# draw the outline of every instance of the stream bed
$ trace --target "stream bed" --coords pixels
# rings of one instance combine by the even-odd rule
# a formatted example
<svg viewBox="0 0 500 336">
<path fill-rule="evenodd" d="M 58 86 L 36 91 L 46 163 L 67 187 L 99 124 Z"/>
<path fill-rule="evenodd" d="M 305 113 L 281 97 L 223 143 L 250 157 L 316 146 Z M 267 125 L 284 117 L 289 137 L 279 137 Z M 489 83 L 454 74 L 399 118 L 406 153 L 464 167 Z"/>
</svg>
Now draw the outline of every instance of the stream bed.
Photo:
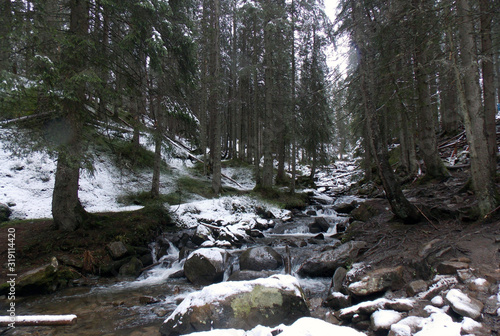
<svg viewBox="0 0 500 336">
<path fill-rule="evenodd" d="M 39 295 L 16 298 L 16 315 L 55 315 L 74 314 L 78 317 L 75 325 L 54 327 L 19 327 L 6 331 L 7 335 L 159 335 L 159 327 L 186 295 L 202 288 L 192 284 L 184 277 L 170 277 L 182 269 L 183 264 L 178 261 L 179 250 L 173 248 L 167 254 L 163 263 L 145 272 L 137 279 L 120 280 L 107 278 L 86 279 L 85 286 L 68 288 L 49 295 Z M 312 199 L 312 205 L 286 222 L 278 221 L 272 229 L 265 232 L 264 237 L 254 239 L 254 243 L 245 245 L 238 249 L 231 249 L 227 252 L 237 255 L 247 248 L 263 245 L 271 246 L 284 257 L 286 253 L 286 247 L 289 248 L 293 274 L 303 262 L 326 246 L 335 243 L 336 239 L 332 237 L 336 232 L 337 223 L 348 223 L 348 218 L 337 214 L 333 209 L 333 204 L 337 197 L 323 193 L 328 189 L 323 187 Z M 326 298 L 331 282 L 331 278 L 307 278 L 299 280 L 308 299 L 316 297 Z M 330 229 L 319 237 L 315 234 L 309 233 L 309 228 L 315 217 L 323 217 L 330 223 Z M 284 269 L 275 272 L 284 274 Z M 345 197 L 345 201 L 351 201 L 350 197 Z M 232 272 L 239 266 L 233 265 Z M 0 307 L 4 311 L 4 307 Z"/>
</svg>

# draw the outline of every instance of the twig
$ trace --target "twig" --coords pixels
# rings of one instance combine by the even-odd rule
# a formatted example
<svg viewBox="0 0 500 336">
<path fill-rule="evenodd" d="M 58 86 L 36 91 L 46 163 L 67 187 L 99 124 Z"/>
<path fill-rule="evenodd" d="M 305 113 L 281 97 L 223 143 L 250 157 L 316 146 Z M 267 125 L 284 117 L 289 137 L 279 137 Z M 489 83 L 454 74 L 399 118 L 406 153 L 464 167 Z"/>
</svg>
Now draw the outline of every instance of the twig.
<svg viewBox="0 0 500 336">
<path fill-rule="evenodd" d="M 433 227 L 434 229 L 438 231 L 438 229 L 427 216 L 423 213 L 419 207 L 415 206 L 416 208 Z"/>
<path fill-rule="evenodd" d="M 484 216 L 484 219 L 486 219 L 492 215 L 493 213 L 500 209 L 500 206 L 497 207 Z"/>
</svg>

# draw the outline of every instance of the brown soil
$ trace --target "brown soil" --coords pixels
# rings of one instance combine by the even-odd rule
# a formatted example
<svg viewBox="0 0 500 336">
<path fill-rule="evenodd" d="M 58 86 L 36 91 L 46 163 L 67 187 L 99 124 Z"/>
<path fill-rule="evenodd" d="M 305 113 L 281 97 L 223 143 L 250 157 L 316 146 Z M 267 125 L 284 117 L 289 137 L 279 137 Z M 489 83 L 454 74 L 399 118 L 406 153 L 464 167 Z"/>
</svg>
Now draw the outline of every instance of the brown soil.
<svg viewBox="0 0 500 336">
<path fill-rule="evenodd" d="M 436 275 L 437 265 L 443 261 L 462 261 L 467 262 L 475 277 L 486 279 L 491 285 L 488 292 L 469 290 L 467 283 L 460 282 L 457 287 L 485 303 L 487 297 L 498 294 L 500 282 L 500 211 L 492 212 L 488 217 L 472 220 L 474 197 L 470 192 L 464 191 L 467 179 L 465 172 L 453 172 L 454 176 L 446 181 L 426 183 L 418 186 L 414 185 L 407 191 L 407 196 L 425 215 L 426 219 L 416 225 L 405 225 L 395 220 L 385 199 L 379 198 L 367 202 L 378 214 L 369 221 L 360 222 L 351 229 L 353 239 L 367 241 L 369 248 L 357 261 L 363 261 L 372 269 L 404 265 L 409 272 L 406 277 L 408 281 L 419 279 L 429 280 Z M 494 332 L 500 331 L 500 319 L 496 316 L 484 314 L 483 322 Z"/>
<path fill-rule="evenodd" d="M 0 283 L 5 283 L 7 273 L 7 255 L 8 245 L 7 234 L 9 229 L 15 228 L 15 272 L 18 276 L 29 270 L 48 263 L 54 255 L 59 261 L 63 260 L 84 273 L 99 273 L 99 266 L 111 261 L 105 248 L 108 243 L 114 241 L 122 241 L 131 246 L 139 246 L 146 247 L 161 231 L 170 225 L 170 219 L 156 210 L 145 208 L 140 210 L 131 212 L 94 214 L 89 216 L 85 227 L 72 232 L 65 232 L 51 229 L 52 220 L 32 220 L 5 222 L 0 228 L 0 271 Z"/>
</svg>

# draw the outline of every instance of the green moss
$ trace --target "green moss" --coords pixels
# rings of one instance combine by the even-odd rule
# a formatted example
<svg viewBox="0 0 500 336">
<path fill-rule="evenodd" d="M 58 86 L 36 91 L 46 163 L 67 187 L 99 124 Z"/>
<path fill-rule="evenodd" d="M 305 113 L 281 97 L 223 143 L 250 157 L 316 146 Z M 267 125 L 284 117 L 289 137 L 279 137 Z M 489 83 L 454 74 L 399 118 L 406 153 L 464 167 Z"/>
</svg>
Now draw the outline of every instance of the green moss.
<svg viewBox="0 0 500 336">
<path fill-rule="evenodd" d="M 309 203 L 309 196 L 305 193 L 296 193 L 292 194 L 288 191 L 284 191 L 274 188 L 264 188 L 257 186 L 251 193 L 252 196 L 264 200 L 277 206 L 284 209 L 302 209 L 306 207 Z"/>
<path fill-rule="evenodd" d="M 235 317 L 245 319 L 250 315 L 252 308 L 258 307 L 260 309 L 271 308 L 275 306 L 281 306 L 283 303 L 283 297 L 279 290 L 275 288 L 271 288 L 258 285 L 253 288 L 251 292 L 244 293 L 239 297 L 235 299 L 231 302 L 231 306 L 234 312 Z"/>
</svg>

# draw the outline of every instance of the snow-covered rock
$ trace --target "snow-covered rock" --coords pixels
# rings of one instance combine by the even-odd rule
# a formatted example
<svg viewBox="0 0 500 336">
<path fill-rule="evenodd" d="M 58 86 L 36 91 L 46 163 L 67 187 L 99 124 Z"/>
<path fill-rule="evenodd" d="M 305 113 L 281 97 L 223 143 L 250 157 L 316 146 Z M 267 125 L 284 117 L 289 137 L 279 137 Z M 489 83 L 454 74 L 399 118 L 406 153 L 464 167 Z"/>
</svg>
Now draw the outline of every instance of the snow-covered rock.
<svg viewBox="0 0 500 336">
<path fill-rule="evenodd" d="M 351 284 L 348 286 L 348 290 L 355 295 L 363 296 L 383 291 L 387 289 L 401 289 L 404 283 L 403 278 L 403 272 L 404 268 L 400 266 L 392 268 L 384 268 L 375 270 L 370 272 L 359 281 Z"/>
<path fill-rule="evenodd" d="M 420 325 L 421 330 L 413 335 L 416 336 L 428 336 L 432 335 L 447 336 L 461 336 L 461 324 L 454 322 L 452 318 L 447 314 L 443 311 L 435 307 L 431 306 L 427 306 L 426 309 L 431 314 L 428 318 L 424 319 Z"/>
<path fill-rule="evenodd" d="M 186 334 L 198 331 L 208 331 L 212 329 L 238 329 L 249 330 L 259 325 L 266 326 L 275 326 L 281 323 L 292 323 L 301 317 L 310 315 L 300 285 L 295 277 L 288 275 L 275 275 L 268 278 L 249 281 L 226 282 L 205 287 L 200 291 L 189 294 L 170 316 L 165 320 L 160 330 L 163 336 Z"/>
<path fill-rule="evenodd" d="M 194 284 L 207 285 L 222 281 L 228 256 L 227 251 L 219 248 L 202 248 L 192 252 L 187 258 L 184 267 L 184 272 L 189 281 Z"/>
<path fill-rule="evenodd" d="M 282 324 L 280 326 L 272 328 L 262 326 L 258 326 L 248 331 L 233 329 L 220 329 L 202 332 L 193 333 L 184 336 L 272 336 L 276 335 L 285 336 L 329 336 L 333 335 L 338 336 L 363 336 L 366 335 L 348 327 L 334 325 L 316 318 L 304 317 L 299 319 L 289 326 Z"/>
<path fill-rule="evenodd" d="M 377 331 L 381 329 L 385 329 L 386 330 L 390 329 L 391 325 L 392 325 L 398 322 L 402 319 L 402 314 L 393 310 L 379 310 L 374 312 L 371 316 L 371 321 L 373 330 Z"/>
<path fill-rule="evenodd" d="M 478 319 L 481 315 L 483 307 L 483 303 L 476 299 L 470 297 L 458 289 L 453 288 L 446 294 L 445 300 L 457 314 L 465 317 L 469 317 L 473 319 Z"/>
</svg>

